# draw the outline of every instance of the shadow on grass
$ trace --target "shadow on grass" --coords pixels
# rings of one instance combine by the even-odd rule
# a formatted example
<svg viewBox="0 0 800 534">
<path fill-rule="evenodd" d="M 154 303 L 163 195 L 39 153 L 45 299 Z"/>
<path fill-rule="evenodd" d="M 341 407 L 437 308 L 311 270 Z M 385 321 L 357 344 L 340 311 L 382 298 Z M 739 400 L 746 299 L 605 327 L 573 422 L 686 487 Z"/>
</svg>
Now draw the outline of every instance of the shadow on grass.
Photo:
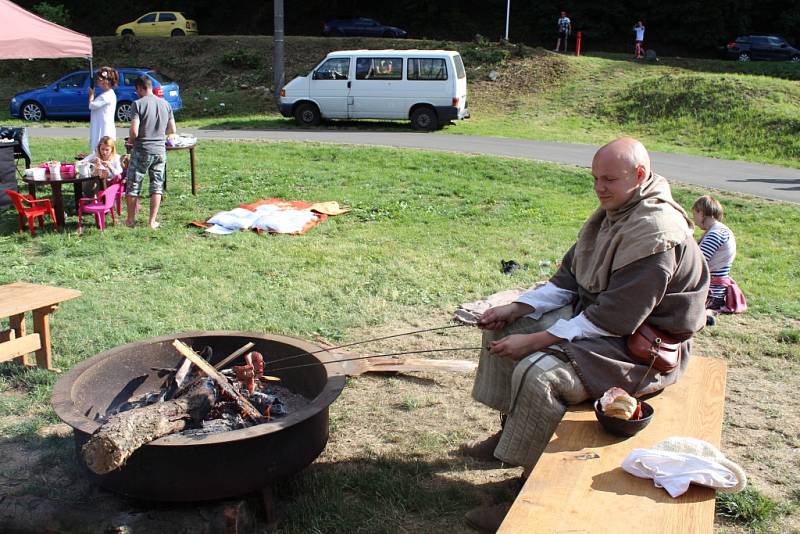
<svg viewBox="0 0 800 534">
<path fill-rule="evenodd" d="M 428 462 L 405 458 L 357 457 L 349 460 L 315 464 L 287 479 L 274 483 L 270 504 L 280 520 L 278 531 L 290 533 L 321 532 L 455 532 L 463 530 L 462 515 L 473 506 L 513 499 L 519 486 L 516 479 L 494 480 L 482 484 L 459 479 L 464 470 L 464 459 Z M 260 532 L 266 525 L 265 501 L 270 494 L 261 492 L 208 502 L 166 503 L 132 499 L 106 491 L 94 485 L 78 464 L 72 436 L 64 434 L 64 425 L 58 425 L 60 436 L 41 437 L 40 430 L 20 434 L 13 438 L 0 440 L 0 453 L 4 458 L 0 479 L 5 495 L 0 501 L 0 530 L 7 532 L 71 532 L 104 533 L 110 531 L 224 533 L 232 520 L 238 525 L 238 532 Z"/>
</svg>

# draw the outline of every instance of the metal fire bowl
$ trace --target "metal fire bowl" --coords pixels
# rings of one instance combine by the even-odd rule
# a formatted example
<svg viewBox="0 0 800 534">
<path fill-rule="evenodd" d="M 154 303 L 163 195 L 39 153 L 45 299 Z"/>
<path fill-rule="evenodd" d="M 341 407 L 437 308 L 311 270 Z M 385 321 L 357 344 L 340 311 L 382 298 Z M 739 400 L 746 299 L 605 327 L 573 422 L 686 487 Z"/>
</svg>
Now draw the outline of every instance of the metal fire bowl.
<svg viewBox="0 0 800 534">
<path fill-rule="evenodd" d="M 306 467 L 323 451 L 328 439 L 328 407 L 339 395 L 346 382 L 341 364 L 316 365 L 284 371 L 271 371 L 269 361 L 296 355 L 283 366 L 330 361 L 335 357 L 329 353 L 307 354 L 321 349 L 312 343 L 289 337 L 245 332 L 213 331 L 182 333 L 153 338 L 110 349 L 79 364 L 62 377 L 55 386 L 52 401 L 56 414 L 73 428 L 78 460 L 90 478 L 103 488 L 135 498 L 162 501 L 195 501 L 234 497 L 261 489 Z M 79 449 L 101 425 L 107 412 L 132 398 L 148 392 L 158 391 L 163 381 L 152 368 L 177 366 L 182 358 L 171 344 L 177 338 L 199 351 L 206 345 L 213 348 L 212 363 L 216 363 L 248 342 L 266 358 L 266 374 L 281 377 L 282 385 L 313 400 L 309 405 L 284 417 L 245 429 L 195 437 L 165 436 L 138 449 L 121 468 L 105 475 L 96 475 L 85 466 Z M 242 357 L 229 365 L 241 364 Z"/>
</svg>

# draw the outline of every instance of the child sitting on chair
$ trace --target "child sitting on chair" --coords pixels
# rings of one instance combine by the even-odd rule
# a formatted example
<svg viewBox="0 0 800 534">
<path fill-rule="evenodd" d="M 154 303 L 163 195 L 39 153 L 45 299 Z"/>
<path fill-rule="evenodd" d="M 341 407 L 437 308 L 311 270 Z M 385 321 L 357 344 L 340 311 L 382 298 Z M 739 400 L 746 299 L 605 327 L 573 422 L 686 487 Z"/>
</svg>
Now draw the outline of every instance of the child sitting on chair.
<svg viewBox="0 0 800 534">
<path fill-rule="evenodd" d="M 721 222 L 723 218 L 723 207 L 717 200 L 707 194 L 696 200 L 692 208 L 694 221 L 704 232 L 699 242 L 699 246 L 708 264 L 711 276 L 711 283 L 706 304 L 707 312 L 707 324 L 712 325 L 716 322 L 714 317 L 726 304 L 727 287 L 730 283 L 730 271 L 736 255 L 736 242 L 733 232 L 726 225 Z"/>
<path fill-rule="evenodd" d="M 99 141 L 95 151 L 96 155 L 91 161 L 94 165 L 93 175 L 103 178 L 110 178 L 122 174 L 122 167 L 119 154 L 117 154 L 114 139 L 109 136 L 104 136 Z"/>
</svg>

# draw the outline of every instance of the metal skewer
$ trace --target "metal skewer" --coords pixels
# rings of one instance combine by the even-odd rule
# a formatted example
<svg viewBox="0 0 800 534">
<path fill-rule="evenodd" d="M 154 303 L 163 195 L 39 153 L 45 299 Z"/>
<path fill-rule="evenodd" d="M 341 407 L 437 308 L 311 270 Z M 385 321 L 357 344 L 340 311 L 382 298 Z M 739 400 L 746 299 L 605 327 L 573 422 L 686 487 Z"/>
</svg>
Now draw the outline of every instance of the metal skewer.
<svg viewBox="0 0 800 534">
<path fill-rule="evenodd" d="M 474 326 L 460 323 L 458 324 L 453 324 L 440 327 L 419 330 L 397 334 L 359 341 L 341 345 L 324 348 L 316 351 L 309 352 L 305 352 L 290 356 L 274 360 L 265 361 L 265 368 L 274 364 L 304 356 L 316 354 L 323 352 L 328 352 L 334 350 L 377 341 L 415 334 L 467 326 Z"/>
<path fill-rule="evenodd" d="M 281 371 L 319 365 L 324 365 L 381 357 L 394 357 L 403 355 L 425 353 L 452 351 L 472 350 L 480 350 L 484 347 L 456 347 L 452 348 L 448 348 L 432 349 L 405 351 L 400 352 L 380 354 L 342 359 L 329 361 L 319 361 L 303 364 L 293 365 L 269 370 L 273 373 Z M 305 353 L 307 355 L 313 353 Z"/>
</svg>

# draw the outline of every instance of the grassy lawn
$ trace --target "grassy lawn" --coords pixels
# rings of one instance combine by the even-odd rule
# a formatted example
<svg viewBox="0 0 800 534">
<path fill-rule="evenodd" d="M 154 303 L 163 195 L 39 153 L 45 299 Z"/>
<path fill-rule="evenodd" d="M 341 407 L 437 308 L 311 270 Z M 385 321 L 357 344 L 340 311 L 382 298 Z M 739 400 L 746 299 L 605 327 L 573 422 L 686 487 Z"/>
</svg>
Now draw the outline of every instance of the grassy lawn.
<svg viewBox="0 0 800 534">
<path fill-rule="evenodd" d="M 800 167 L 800 85 L 800 64 L 789 62 L 739 62 L 710 59 L 664 58 L 658 63 L 633 61 L 628 54 L 590 54 L 578 58 L 513 45 L 504 47 L 494 43 L 461 43 L 441 41 L 321 38 L 292 36 L 286 40 L 287 80 L 300 73 L 307 73 L 330 50 L 354 48 L 440 48 L 460 50 L 468 70 L 471 119 L 448 127 L 442 133 L 491 136 L 599 144 L 624 133 L 643 139 L 651 150 L 679 152 Z M 161 39 L 140 39 L 127 44 L 116 38 L 95 38 L 97 64 L 153 65 L 179 81 L 185 108 L 177 116 L 180 128 L 295 128 L 294 122 L 277 114 L 270 89 L 271 39 L 260 36 L 205 37 L 168 43 L 174 55 L 161 54 Z M 40 60 L 36 62 L 3 62 L 0 69 L 0 125 L 18 123 L 8 116 L 6 100 L 17 91 L 52 81 L 55 75 L 86 66 L 77 60 Z M 322 129 L 409 130 L 408 122 L 334 121 Z M 48 120 L 37 126 L 87 126 L 86 122 Z M 498 80 L 488 81 L 487 74 L 494 69 Z"/>
<path fill-rule="evenodd" d="M 524 161 L 384 149 L 285 144 L 207 142 L 198 148 L 199 195 L 190 195 L 187 158 L 170 156 L 170 181 L 158 231 L 117 227 L 99 233 L 87 218 L 88 231 L 78 238 L 73 215 L 64 234 L 48 231 L 34 238 L 16 232 L 16 215 L 11 211 L 0 212 L 0 284 L 18 280 L 75 288 L 84 294 L 62 305 L 51 321 L 56 366 L 65 370 L 95 354 L 120 344 L 162 334 L 195 329 L 251 330 L 344 342 L 446 324 L 456 305 L 514 286 L 526 286 L 549 276 L 595 204 L 587 171 Z M 444 374 L 387 377 L 370 375 L 350 379 L 341 397 L 331 407 L 331 439 L 318 461 L 279 490 L 286 516 L 280 532 L 460 532 L 466 529 L 460 517 L 473 506 L 511 497 L 519 469 L 503 469 L 453 455 L 456 444 L 496 430 L 495 416 L 469 399 L 472 376 Z M 800 271 L 796 251 L 800 212 L 796 206 L 726 194 L 721 197 L 740 248 L 733 274 L 748 297 L 749 313 L 723 319 L 697 336 L 697 352 L 726 359 L 730 366 L 722 450 L 744 466 L 753 484 L 748 494 L 719 502 L 717 528 L 719 532 L 788 531 L 800 527 L 800 471 L 797 458 L 800 417 L 791 400 L 800 385 Z M 76 470 L 71 436 L 58 422 L 48 402 L 57 375 L 0 363 L 0 452 L 6 459 L 0 471 L 0 484 L 13 499 L 29 496 L 108 509 L 128 509 L 126 501 L 94 489 Z M 329 219 L 304 236 L 261 236 L 248 232 L 222 237 L 211 237 L 186 223 L 245 202 L 273 196 L 310 201 L 337 200 L 353 212 Z M 472 329 L 459 329 L 385 341 L 365 349 L 365 353 L 477 345 L 480 335 Z M 82 149 L 82 141 L 32 139 L 35 153 L 62 157 Z M 509 277 L 500 273 L 500 259 L 514 259 L 527 268 Z M 701 191 L 682 187 L 674 190 L 677 199 L 687 207 Z M 141 508 L 155 515 L 173 513 L 171 507 Z M 476 353 L 455 352 L 446 357 L 475 359 Z"/>
</svg>

